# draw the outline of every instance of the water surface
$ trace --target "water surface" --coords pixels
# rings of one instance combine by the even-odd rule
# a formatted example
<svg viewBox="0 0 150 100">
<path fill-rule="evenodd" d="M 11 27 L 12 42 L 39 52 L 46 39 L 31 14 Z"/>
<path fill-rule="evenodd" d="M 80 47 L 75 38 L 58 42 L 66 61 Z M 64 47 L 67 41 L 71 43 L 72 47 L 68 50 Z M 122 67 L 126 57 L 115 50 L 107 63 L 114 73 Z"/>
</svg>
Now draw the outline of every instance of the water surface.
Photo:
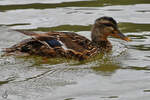
<svg viewBox="0 0 150 100">
<path fill-rule="evenodd" d="M 39 32 L 56 31 L 70 31 L 75 32 L 88 38 L 90 38 L 90 30 L 93 23 L 95 19 L 104 16 L 111 16 L 116 19 L 122 32 L 132 38 L 132 42 L 127 43 L 121 40 L 115 39 L 110 37 L 109 39 L 113 45 L 113 49 L 111 54 L 106 55 L 97 57 L 84 62 L 80 62 L 72 60 L 63 59 L 59 58 L 51 59 L 47 59 L 40 57 L 35 56 L 25 57 L 15 57 L 11 56 L 7 57 L 3 56 L 0 57 L 0 99 L 3 100 L 69 100 L 149 100 L 150 96 L 150 44 L 150 0 L 128 0 L 124 1 L 116 0 L 61 0 L 32 0 L 28 1 L 12 0 L 0 0 L 0 49 L 8 47 L 20 41 L 29 37 L 23 35 L 13 30 L 14 29 L 19 29 L 35 31 Z M 4 52 L 0 52 L 1 56 Z"/>
</svg>

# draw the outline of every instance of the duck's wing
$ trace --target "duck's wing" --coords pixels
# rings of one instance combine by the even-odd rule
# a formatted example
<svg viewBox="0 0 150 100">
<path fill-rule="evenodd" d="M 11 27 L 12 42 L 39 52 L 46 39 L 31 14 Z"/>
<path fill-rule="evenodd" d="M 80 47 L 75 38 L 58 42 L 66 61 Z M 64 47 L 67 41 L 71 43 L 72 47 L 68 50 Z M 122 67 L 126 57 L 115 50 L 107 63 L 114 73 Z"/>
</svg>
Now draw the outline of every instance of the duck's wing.
<svg viewBox="0 0 150 100">
<path fill-rule="evenodd" d="M 26 39 L 8 48 L 6 48 L 3 50 L 5 53 L 5 55 L 18 55 L 20 56 L 25 54 L 26 56 L 26 54 L 30 55 L 34 55 L 49 56 L 45 54 L 49 54 L 48 52 L 52 50 L 49 45 L 48 46 L 45 42 L 41 41 L 38 40 L 33 38 L 28 38 L 30 39 Z"/>
<path fill-rule="evenodd" d="M 56 52 L 52 49 L 54 48 L 49 47 L 51 46 L 47 44 L 46 41 L 47 40 L 52 40 L 56 38 L 54 37 L 49 36 L 45 37 L 47 36 L 43 36 L 40 34 L 28 31 L 16 30 L 17 31 L 24 34 L 32 37 L 33 38 L 26 39 L 8 48 L 3 49 L 3 50 L 5 53 L 5 55 L 21 55 L 32 54 L 44 56 L 56 56 Z"/>
<path fill-rule="evenodd" d="M 79 54 L 80 56 L 83 55 L 84 57 L 88 57 L 93 55 L 97 53 L 97 47 L 93 45 L 91 41 L 85 37 L 78 34 L 71 32 L 73 33 L 69 32 L 56 32 L 54 33 L 50 32 L 45 34 L 47 34 L 47 35 L 56 37 L 58 39 L 56 40 L 60 42 L 62 46 L 61 46 L 66 52 L 70 52 L 70 51 L 74 53 L 75 54 Z"/>
<path fill-rule="evenodd" d="M 28 31 L 17 30 L 17 31 L 29 36 L 33 36 L 31 37 L 34 38 L 36 40 L 42 41 L 44 42 L 48 42 L 46 43 L 53 46 L 53 47 L 57 46 L 61 46 L 64 47 L 65 50 L 70 49 L 80 52 L 84 52 L 86 50 L 91 50 L 93 47 L 93 45 L 91 45 L 91 41 L 85 37 L 75 33 L 71 32 L 51 32 L 40 34 L 42 33 L 37 34 L 39 33 L 36 33 Z"/>
</svg>

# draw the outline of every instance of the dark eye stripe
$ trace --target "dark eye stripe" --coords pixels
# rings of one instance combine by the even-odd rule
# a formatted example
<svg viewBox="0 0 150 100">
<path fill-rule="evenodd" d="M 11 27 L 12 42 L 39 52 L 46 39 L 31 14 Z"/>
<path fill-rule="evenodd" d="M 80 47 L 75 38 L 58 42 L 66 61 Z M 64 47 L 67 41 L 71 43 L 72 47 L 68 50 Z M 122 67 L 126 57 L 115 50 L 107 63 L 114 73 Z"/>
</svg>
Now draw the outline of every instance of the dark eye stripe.
<svg viewBox="0 0 150 100">
<path fill-rule="evenodd" d="M 113 32 L 112 30 L 112 34 L 115 34 L 114 30 Z"/>
<path fill-rule="evenodd" d="M 113 27 L 115 25 L 108 23 L 104 23 L 105 26 L 112 26 Z"/>
<path fill-rule="evenodd" d="M 105 26 L 112 27 L 116 30 L 117 28 L 118 27 L 113 24 L 109 23 L 103 23 Z"/>
</svg>

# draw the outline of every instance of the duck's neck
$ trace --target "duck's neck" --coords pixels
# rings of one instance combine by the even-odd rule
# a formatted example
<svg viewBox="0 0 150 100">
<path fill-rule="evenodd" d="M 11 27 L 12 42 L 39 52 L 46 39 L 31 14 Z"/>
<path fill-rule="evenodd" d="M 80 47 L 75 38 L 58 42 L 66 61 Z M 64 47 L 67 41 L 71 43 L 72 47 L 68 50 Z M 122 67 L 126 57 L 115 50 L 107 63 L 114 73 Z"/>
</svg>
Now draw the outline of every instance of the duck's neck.
<svg viewBox="0 0 150 100">
<path fill-rule="evenodd" d="M 101 51 L 110 51 L 112 49 L 112 45 L 111 44 L 108 40 L 107 37 L 109 36 L 104 35 L 103 32 L 103 28 L 101 29 L 94 26 L 93 26 L 91 35 L 92 43 L 98 47 Z"/>
</svg>

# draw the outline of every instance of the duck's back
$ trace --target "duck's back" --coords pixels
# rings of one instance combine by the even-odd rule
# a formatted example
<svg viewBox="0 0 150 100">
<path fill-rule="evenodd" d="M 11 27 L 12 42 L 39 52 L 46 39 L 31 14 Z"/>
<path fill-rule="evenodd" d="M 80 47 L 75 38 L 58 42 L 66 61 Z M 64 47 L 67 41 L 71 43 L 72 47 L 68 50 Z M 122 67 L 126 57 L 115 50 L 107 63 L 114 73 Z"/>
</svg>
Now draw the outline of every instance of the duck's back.
<svg viewBox="0 0 150 100">
<path fill-rule="evenodd" d="M 11 47 L 6 49 L 6 53 L 18 53 L 19 51 L 19 54 L 23 53 L 33 55 L 38 55 L 43 56 L 54 57 L 59 56 L 72 58 L 73 57 L 81 59 L 84 59 L 96 53 L 97 52 L 97 48 L 94 46 L 93 46 L 91 41 L 83 36 L 79 35 L 75 33 L 65 32 L 51 32 L 40 34 L 35 33 L 31 32 L 23 31 L 18 31 L 20 32 L 30 36 L 32 36 L 32 38 L 24 40 L 21 42 Z"/>
</svg>

